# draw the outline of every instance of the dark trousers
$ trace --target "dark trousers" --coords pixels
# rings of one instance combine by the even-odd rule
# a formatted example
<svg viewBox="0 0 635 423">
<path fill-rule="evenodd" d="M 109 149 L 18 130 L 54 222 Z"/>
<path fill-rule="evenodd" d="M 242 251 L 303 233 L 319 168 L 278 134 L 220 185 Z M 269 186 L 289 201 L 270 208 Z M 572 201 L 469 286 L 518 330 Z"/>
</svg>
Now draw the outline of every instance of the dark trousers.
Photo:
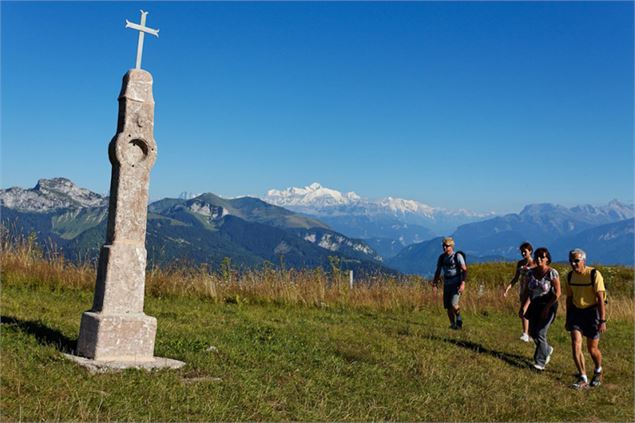
<svg viewBox="0 0 635 423">
<path fill-rule="evenodd" d="M 529 319 L 529 334 L 533 339 L 536 346 L 534 357 L 534 362 L 543 367 L 546 363 L 546 359 L 552 347 L 548 343 L 547 336 L 548 330 L 555 318 L 557 308 L 554 304 L 550 309 L 546 319 L 542 319 L 540 315 L 543 309 L 535 310 Z"/>
</svg>

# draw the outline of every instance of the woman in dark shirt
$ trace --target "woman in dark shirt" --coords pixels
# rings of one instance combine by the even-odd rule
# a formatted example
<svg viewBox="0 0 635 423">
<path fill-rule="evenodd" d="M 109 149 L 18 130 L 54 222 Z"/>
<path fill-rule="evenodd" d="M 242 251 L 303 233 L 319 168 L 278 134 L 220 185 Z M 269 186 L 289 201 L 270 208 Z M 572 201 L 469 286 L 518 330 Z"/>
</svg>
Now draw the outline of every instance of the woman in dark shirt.
<svg viewBox="0 0 635 423">
<path fill-rule="evenodd" d="M 507 286 L 504 292 L 504 297 L 507 297 L 509 290 L 519 281 L 519 299 L 522 305 L 522 296 L 525 289 L 528 270 L 534 266 L 534 262 L 532 258 L 533 247 L 529 242 L 525 242 L 520 245 L 519 250 L 523 259 L 519 260 L 516 265 L 516 270 L 514 276 Z M 520 339 L 525 342 L 529 342 L 530 338 L 528 334 L 528 321 L 524 316 L 520 316 L 522 327 L 522 333 Z M 526 307 L 524 311 L 526 312 Z"/>
</svg>

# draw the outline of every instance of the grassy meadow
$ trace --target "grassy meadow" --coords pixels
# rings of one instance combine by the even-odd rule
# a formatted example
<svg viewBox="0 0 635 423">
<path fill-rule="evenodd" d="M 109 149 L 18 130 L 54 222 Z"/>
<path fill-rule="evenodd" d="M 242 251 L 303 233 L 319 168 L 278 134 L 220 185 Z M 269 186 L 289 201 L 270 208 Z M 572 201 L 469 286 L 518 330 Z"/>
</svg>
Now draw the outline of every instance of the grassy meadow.
<svg viewBox="0 0 635 423">
<path fill-rule="evenodd" d="M 155 355 L 186 361 L 186 366 L 178 370 L 145 371 L 129 370 L 116 373 L 93 374 L 62 357 L 60 351 L 72 351 L 79 332 L 80 314 L 91 307 L 95 277 L 93 266 L 68 263 L 61 257 L 45 257 L 30 243 L 4 244 L 0 253 L 1 278 L 0 409 L 2 421 L 260 421 L 264 420 L 357 421 L 381 420 L 418 421 L 634 421 L 634 333 L 633 268 L 599 266 L 607 281 L 610 297 L 608 330 L 600 343 L 604 356 L 605 383 L 599 388 L 577 391 L 570 388 L 575 373 L 562 307 L 549 335 L 555 351 L 551 362 L 543 374 L 531 369 L 533 345 L 519 341 L 520 323 L 517 317 L 517 295 L 502 298 L 502 290 L 513 274 L 513 263 L 470 265 L 470 283 L 463 302 L 465 329 L 451 332 L 441 302 L 424 279 L 414 278 L 399 281 L 381 276 L 349 289 L 346 275 L 319 271 L 265 270 L 239 274 L 228 267 L 218 274 L 209 274 L 206 269 L 154 269 L 147 273 L 145 313 L 158 319 Z"/>
</svg>

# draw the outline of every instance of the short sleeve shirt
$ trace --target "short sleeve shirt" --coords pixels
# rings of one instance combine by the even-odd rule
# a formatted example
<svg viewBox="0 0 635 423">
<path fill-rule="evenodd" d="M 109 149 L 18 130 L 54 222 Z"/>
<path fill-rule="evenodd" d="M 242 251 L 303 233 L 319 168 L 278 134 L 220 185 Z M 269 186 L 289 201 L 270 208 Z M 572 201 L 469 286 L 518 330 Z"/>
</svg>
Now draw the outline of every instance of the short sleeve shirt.
<svg viewBox="0 0 635 423">
<path fill-rule="evenodd" d="M 459 266 L 465 266 L 465 260 L 461 254 L 457 255 L 455 251 L 453 254 L 449 256 L 445 254 L 442 255 L 441 266 L 444 280 L 444 284 L 455 284 L 461 282 L 460 273 L 460 268 L 457 268 L 456 262 L 458 261 Z M 456 254 L 456 260 L 454 259 Z"/>
<path fill-rule="evenodd" d="M 595 284 L 591 279 L 591 275 L 592 267 L 587 266 L 582 274 L 573 271 L 571 274 L 571 284 L 566 281 L 564 282 L 566 289 L 565 291 L 568 296 L 572 296 L 573 304 L 578 308 L 585 309 L 597 305 L 597 298 L 596 293 L 601 291 L 605 292 L 605 287 L 603 277 L 599 271 L 596 271 Z"/>
<path fill-rule="evenodd" d="M 541 296 L 545 295 L 551 291 L 553 285 L 553 281 L 559 277 L 559 273 L 555 269 L 551 268 L 547 272 L 542 279 L 537 279 L 533 271 L 529 271 L 527 276 L 528 276 L 527 288 L 529 292 L 530 297 L 532 300 Z"/>
</svg>

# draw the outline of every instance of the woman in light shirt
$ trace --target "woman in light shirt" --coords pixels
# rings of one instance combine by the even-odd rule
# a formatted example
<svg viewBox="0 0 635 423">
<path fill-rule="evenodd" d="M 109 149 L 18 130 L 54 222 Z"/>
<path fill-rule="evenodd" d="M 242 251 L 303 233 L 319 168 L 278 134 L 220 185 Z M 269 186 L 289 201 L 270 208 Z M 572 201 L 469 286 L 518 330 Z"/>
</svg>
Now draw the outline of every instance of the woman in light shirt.
<svg viewBox="0 0 635 423">
<path fill-rule="evenodd" d="M 547 338 L 548 330 L 555 318 L 559 299 L 561 293 L 560 280 L 557 270 L 550 267 L 552 257 L 546 248 L 538 248 L 534 254 L 535 267 L 531 268 L 528 272 L 526 289 L 523 294 L 521 306 L 519 310 L 519 316 L 523 316 L 529 320 L 529 334 L 533 339 L 536 346 L 534 357 L 534 369 L 542 371 L 549 362 L 554 349 L 549 344 Z"/>
</svg>

